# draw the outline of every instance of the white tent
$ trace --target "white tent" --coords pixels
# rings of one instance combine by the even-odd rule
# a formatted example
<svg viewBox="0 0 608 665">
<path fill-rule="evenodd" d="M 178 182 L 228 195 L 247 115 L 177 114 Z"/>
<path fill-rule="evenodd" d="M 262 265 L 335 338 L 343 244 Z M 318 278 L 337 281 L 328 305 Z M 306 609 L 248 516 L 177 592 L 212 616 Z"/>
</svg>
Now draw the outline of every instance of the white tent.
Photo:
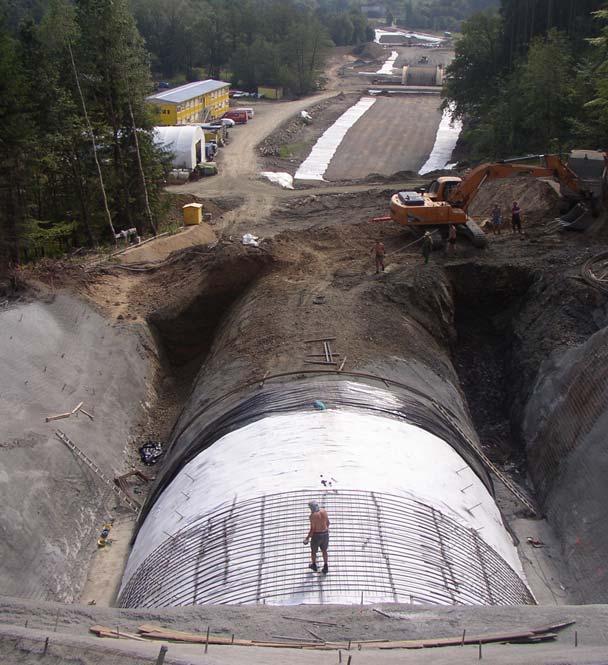
<svg viewBox="0 0 608 665">
<path fill-rule="evenodd" d="M 180 126 L 159 126 L 154 128 L 154 140 L 156 144 L 173 153 L 173 158 L 172 163 L 175 168 L 185 168 L 191 170 L 195 168 L 197 164 L 205 161 L 205 136 L 200 126 L 194 125 L 182 125 Z"/>
</svg>

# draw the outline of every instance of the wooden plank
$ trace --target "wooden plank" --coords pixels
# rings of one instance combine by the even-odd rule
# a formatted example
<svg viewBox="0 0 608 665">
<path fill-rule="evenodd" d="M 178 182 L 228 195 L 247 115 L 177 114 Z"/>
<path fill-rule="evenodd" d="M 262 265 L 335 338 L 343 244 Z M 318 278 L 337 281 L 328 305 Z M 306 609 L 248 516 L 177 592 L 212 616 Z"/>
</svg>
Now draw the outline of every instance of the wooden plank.
<svg viewBox="0 0 608 665">
<path fill-rule="evenodd" d="M 319 620 L 312 620 L 298 617 L 294 617 L 282 615 L 283 620 L 284 619 L 309 623 L 328 626 L 336 627 L 340 624 L 327 622 Z"/>
<path fill-rule="evenodd" d="M 94 422 L 94 416 L 82 408 L 80 408 L 80 412 L 84 414 L 90 418 L 92 422 L 93 420 Z"/>
<path fill-rule="evenodd" d="M 77 406 L 72 409 L 71 414 L 73 415 L 79 411 L 83 405 L 84 402 L 82 401 L 78 403 Z"/>
<path fill-rule="evenodd" d="M 540 633 L 545 633 L 549 632 L 558 631 L 575 624 L 577 622 L 573 620 L 569 620 L 564 622 L 546 625 L 536 629 L 531 629 L 535 634 Z"/>
<path fill-rule="evenodd" d="M 315 361 L 304 361 L 305 364 L 312 364 L 330 366 L 337 366 L 338 362 Z"/>
<path fill-rule="evenodd" d="M 312 636 L 318 641 L 321 642 L 325 642 L 325 640 L 311 630 L 307 628 L 305 628 L 303 629 L 307 632 Z"/>
<path fill-rule="evenodd" d="M 48 422 L 61 419 L 68 418 L 72 415 L 72 412 L 69 412 L 65 413 L 48 416 L 45 418 L 45 422 L 49 423 Z"/>
<path fill-rule="evenodd" d="M 158 639 L 204 644 L 207 640 L 206 635 L 173 630 L 151 625 L 144 624 L 138 627 L 139 633 L 151 638 Z M 235 639 L 234 642 L 228 637 L 209 635 L 209 645 L 228 645 L 233 644 L 241 646 L 249 646 L 253 643 L 249 640 L 239 640 Z"/>
<path fill-rule="evenodd" d="M 516 640 L 535 637 L 536 633 L 529 629 L 523 629 L 519 631 L 499 633 L 492 633 L 476 635 L 467 635 L 463 641 L 462 635 L 456 637 L 431 639 L 427 640 L 396 641 L 373 645 L 363 645 L 369 648 L 390 649 L 396 649 L 400 648 L 413 649 L 449 646 L 485 644 L 499 642 L 508 642 L 511 640 Z"/>
<path fill-rule="evenodd" d="M 324 358 L 327 356 L 324 354 L 306 354 L 306 356 L 304 357 L 310 358 L 317 357 Z M 335 356 L 340 356 L 340 354 L 338 353 L 333 353 L 332 351 L 332 355 Z"/>
<path fill-rule="evenodd" d="M 351 642 L 366 650 L 377 649 L 383 650 L 394 649 L 416 649 L 452 646 L 510 642 L 532 643 L 554 639 L 558 636 L 554 631 L 571 625 L 575 622 L 570 621 L 537 628 L 523 628 L 518 630 L 471 635 L 442 638 L 434 638 L 418 640 L 359 640 Z M 313 641 L 289 636 L 272 636 L 279 641 L 249 640 L 233 640 L 227 637 L 209 635 L 208 643 L 218 645 L 254 646 L 273 648 L 291 648 L 325 650 L 348 649 L 348 642 Z M 206 635 L 183 632 L 145 624 L 137 629 L 147 638 L 205 644 Z M 339 625 L 334 623 L 288 616 L 283 616 L 284 619 L 301 622 L 335 627 Z M 101 629 L 108 632 L 108 637 L 112 636 L 116 637 L 116 631 L 105 627 L 91 627 Z M 314 637 L 321 640 L 314 632 L 308 631 Z"/>
<path fill-rule="evenodd" d="M 114 629 L 99 625 L 95 625 L 90 627 L 89 631 L 101 637 L 132 639 L 138 641 L 147 641 L 146 639 L 134 634 L 124 631 L 119 628 Z"/>
</svg>

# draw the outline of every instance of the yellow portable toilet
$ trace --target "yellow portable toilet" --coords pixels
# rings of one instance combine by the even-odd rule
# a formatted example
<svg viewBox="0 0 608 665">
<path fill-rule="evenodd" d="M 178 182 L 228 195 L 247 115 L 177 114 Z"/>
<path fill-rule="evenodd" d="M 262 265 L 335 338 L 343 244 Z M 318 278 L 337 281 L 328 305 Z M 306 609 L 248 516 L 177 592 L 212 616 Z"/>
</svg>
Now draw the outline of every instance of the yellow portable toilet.
<svg viewBox="0 0 608 665">
<path fill-rule="evenodd" d="M 202 220 L 203 212 L 203 204 L 197 203 L 191 203 L 183 206 L 183 218 L 185 226 L 201 224 Z"/>
</svg>

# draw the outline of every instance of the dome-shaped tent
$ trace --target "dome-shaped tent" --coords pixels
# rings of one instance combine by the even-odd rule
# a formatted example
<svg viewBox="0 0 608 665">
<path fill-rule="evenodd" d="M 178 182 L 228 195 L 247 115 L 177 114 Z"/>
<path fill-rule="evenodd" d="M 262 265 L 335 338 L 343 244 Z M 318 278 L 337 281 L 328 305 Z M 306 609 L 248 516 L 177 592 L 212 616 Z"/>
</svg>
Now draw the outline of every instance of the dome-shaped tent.
<svg viewBox="0 0 608 665">
<path fill-rule="evenodd" d="M 205 139 L 204 134 L 200 126 L 194 125 L 182 125 L 180 126 L 159 126 L 154 128 L 154 140 L 157 145 L 172 153 L 173 155 L 172 163 L 175 168 L 181 168 L 194 169 L 197 164 L 205 161 Z"/>
</svg>

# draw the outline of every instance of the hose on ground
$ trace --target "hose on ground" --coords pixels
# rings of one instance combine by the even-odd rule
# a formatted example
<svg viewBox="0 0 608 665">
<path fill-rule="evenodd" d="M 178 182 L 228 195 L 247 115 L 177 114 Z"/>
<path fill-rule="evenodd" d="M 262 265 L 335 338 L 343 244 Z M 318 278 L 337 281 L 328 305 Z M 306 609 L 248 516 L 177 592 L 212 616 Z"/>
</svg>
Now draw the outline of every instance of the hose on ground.
<svg viewBox="0 0 608 665">
<path fill-rule="evenodd" d="M 581 269 L 581 275 L 585 282 L 595 287 L 604 292 L 608 293 L 608 282 L 604 281 L 608 274 L 608 252 L 602 252 L 587 260 L 583 265 Z M 603 262 L 602 269 L 603 273 L 600 275 L 596 274 L 593 269 L 595 265 L 600 263 Z"/>
</svg>

